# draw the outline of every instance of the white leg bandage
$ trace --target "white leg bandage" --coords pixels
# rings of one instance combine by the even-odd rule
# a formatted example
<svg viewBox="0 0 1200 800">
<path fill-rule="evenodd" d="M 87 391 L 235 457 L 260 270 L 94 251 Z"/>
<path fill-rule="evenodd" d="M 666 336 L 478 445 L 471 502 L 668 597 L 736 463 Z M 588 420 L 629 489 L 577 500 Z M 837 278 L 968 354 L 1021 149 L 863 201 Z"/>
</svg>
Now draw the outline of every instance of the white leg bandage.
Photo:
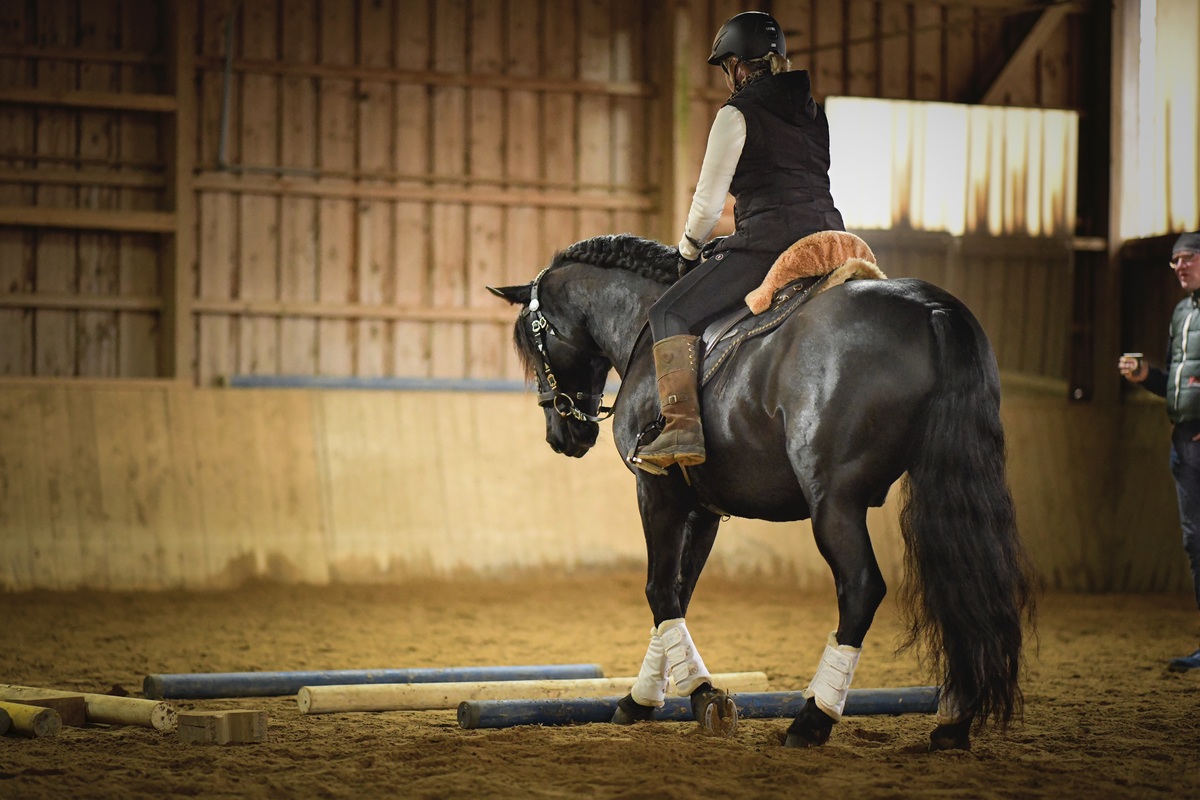
<svg viewBox="0 0 1200 800">
<path fill-rule="evenodd" d="M 693 643 L 683 618 L 664 621 L 658 628 L 665 650 L 670 676 L 674 680 L 676 693 L 681 696 L 688 696 L 702 683 L 711 681 L 710 675 Z"/>
<path fill-rule="evenodd" d="M 938 725 L 948 725 L 960 721 L 962 717 L 962 712 L 956 698 L 950 695 L 943 687 L 939 697 L 939 702 L 937 712 L 936 721 Z"/>
<path fill-rule="evenodd" d="M 631 691 L 632 698 L 640 705 L 660 707 L 664 705 L 665 695 L 668 683 L 665 646 L 657 628 L 652 628 L 650 642 L 636 681 Z"/>
<path fill-rule="evenodd" d="M 854 672 L 861 654 L 861 648 L 838 644 L 835 632 L 830 634 L 819 666 L 807 689 L 802 694 L 807 698 L 814 698 L 818 707 L 835 721 L 840 721 Z"/>
</svg>

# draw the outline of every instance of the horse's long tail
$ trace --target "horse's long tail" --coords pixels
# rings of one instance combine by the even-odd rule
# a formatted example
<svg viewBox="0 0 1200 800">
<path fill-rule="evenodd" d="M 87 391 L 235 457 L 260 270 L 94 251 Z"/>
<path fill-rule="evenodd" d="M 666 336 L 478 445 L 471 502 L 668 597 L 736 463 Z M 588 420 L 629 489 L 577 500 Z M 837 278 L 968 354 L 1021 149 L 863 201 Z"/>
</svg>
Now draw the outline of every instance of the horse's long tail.
<svg viewBox="0 0 1200 800">
<path fill-rule="evenodd" d="M 999 413 L 999 377 L 991 347 L 974 317 L 962 306 L 948 305 L 932 308 L 931 324 L 938 352 L 937 380 L 904 489 L 900 525 L 907 546 L 905 587 L 901 596 L 908 624 L 907 646 L 917 642 L 959 710 L 981 725 L 991 717 L 1001 728 L 1024 709 L 1019 683 L 1024 622 L 1034 623 L 1033 577 L 1017 531 L 1014 506 L 1006 481 L 1004 435 Z"/>
</svg>

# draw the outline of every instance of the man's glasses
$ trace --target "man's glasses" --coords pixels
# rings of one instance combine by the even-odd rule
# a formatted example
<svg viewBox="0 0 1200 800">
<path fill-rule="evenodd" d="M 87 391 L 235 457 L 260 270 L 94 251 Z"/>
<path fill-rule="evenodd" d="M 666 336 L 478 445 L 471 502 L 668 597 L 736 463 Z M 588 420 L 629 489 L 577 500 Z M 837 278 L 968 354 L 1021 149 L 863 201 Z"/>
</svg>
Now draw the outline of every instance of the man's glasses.
<svg viewBox="0 0 1200 800">
<path fill-rule="evenodd" d="M 1169 264 L 1172 268 L 1177 268 L 1181 266 L 1185 263 L 1190 263 L 1196 259 L 1198 254 L 1189 252 L 1177 255 L 1170 259 Z"/>
</svg>

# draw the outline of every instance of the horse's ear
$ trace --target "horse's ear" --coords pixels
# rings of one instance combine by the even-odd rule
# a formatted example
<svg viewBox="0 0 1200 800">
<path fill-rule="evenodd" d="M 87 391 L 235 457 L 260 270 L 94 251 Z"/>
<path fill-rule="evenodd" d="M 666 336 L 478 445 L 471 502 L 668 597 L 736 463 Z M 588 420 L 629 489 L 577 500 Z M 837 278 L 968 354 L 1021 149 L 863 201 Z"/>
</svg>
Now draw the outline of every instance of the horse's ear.
<svg viewBox="0 0 1200 800">
<path fill-rule="evenodd" d="M 523 285 L 510 286 L 497 288 L 490 286 L 485 287 L 493 294 L 506 300 L 512 304 L 526 305 L 531 301 L 532 293 L 532 284 L 521 284 Z"/>
</svg>

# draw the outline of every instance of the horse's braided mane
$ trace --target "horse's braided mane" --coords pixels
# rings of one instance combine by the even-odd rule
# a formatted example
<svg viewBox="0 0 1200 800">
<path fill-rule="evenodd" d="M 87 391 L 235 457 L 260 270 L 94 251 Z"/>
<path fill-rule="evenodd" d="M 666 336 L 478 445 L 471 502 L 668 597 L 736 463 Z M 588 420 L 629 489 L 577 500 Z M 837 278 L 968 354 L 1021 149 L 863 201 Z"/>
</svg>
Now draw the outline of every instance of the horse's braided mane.
<svg viewBox="0 0 1200 800">
<path fill-rule="evenodd" d="M 616 234 L 599 236 L 575 243 L 560 251 L 553 258 L 551 267 L 568 262 L 586 263 L 593 266 L 620 268 L 663 284 L 672 284 L 677 278 L 678 250 L 658 242 L 641 238 L 631 234 Z"/>
<path fill-rule="evenodd" d="M 608 268 L 620 268 L 662 284 L 672 284 L 678 277 L 678 250 L 655 241 L 645 239 L 629 234 L 604 235 L 577 242 L 556 253 L 551 263 L 551 267 L 570 262 Z M 540 361 L 531 329 L 522 312 L 514 327 L 514 345 L 527 380 L 533 380 Z"/>
</svg>

